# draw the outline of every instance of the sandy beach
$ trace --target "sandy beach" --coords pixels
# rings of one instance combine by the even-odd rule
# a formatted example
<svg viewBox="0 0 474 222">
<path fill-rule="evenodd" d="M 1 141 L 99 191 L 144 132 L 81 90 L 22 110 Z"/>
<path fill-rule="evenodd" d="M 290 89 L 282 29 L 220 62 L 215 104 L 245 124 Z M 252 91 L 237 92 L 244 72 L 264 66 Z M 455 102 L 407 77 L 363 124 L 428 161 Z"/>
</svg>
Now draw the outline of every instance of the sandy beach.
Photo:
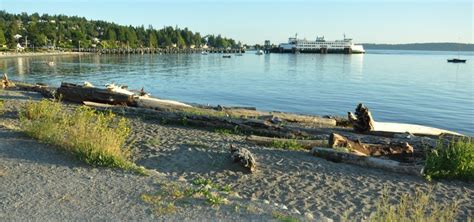
<svg viewBox="0 0 474 222">
<path fill-rule="evenodd" d="M 310 155 L 308 151 L 294 151 L 263 147 L 247 142 L 244 136 L 223 133 L 183 126 L 168 125 L 159 120 L 142 116 L 126 115 L 132 125 L 131 143 L 134 162 L 157 173 L 147 177 L 110 169 L 90 167 L 78 161 L 71 155 L 37 142 L 11 130 L 18 122 L 15 112 L 29 97 L 37 101 L 41 96 L 32 92 L 10 91 L 0 91 L 0 99 L 4 100 L 7 112 L 1 118 L 0 140 L 1 200 L 2 204 L 0 217 L 9 220 L 23 220 L 29 218 L 51 219 L 52 214 L 57 219 L 70 219 L 89 218 L 93 220 L 157 220 L 193 220 L 197 219 L 238 220 L 272 220 L 276 211 L 303 220 L 339 220 L 348 218 L 352 221 L 360 221 L 368 218 L 374 210 L 384 187 L 389 191 L 391 201 L 396 201 L 404 194 L 412 194 L 417 189 L 426 190 L 433 189 L 433 195 L 438 203 L 448 203 L 454 200 L 459 201 L 458 219 L 465 220 L 474 214 L 474 184 L 458 181 L 444 181 L 428 182 L 422 178 L 328 161 Z M 140 199 L 140 195 L 156 191 L 158 181 L 166 183 L 190 183 L 197 178 L 209 178 L 216 184 L 229 186 L 241 197 L 232 200 L 232 204 L 217 208 L 202 204 L 191 205 L 187 204 L 177 205 L 179 214 L 157 215 L 151 206 Z M 248 174 L 229 159 L 229 144 L 246 148 L 256 155 L 259 166 L 257 173 Z M 247 206 L 242 210 L 236 210 L 237 206 Z"/>
</svg>

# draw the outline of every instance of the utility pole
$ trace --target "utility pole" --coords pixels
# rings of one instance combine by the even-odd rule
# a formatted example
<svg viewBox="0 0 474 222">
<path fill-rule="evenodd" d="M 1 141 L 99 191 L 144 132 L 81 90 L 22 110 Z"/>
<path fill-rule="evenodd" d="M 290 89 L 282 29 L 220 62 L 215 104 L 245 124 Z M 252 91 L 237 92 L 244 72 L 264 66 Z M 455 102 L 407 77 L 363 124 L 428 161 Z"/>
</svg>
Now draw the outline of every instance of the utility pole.
<svg viewBox="0 0 474 222">
<path fill-rule="evenodd" d="M 79 45 L 79 53 L 81 51 L 80 47 L 80 43 L 81 41 L 80 40 L 78 41 Z"/>
<path fill-rule="evenodd" d="M 25 38 L 25 48 L 28 49 L 28 40 L 26 35 Z"/>
</svg>

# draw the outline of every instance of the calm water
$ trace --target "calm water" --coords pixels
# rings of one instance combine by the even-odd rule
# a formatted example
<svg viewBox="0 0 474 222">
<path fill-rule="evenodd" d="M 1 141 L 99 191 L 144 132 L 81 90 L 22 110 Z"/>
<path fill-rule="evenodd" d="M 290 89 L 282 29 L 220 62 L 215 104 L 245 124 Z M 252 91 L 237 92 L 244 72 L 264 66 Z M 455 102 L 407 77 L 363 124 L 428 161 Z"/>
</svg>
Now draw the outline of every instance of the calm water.
<svg viewBox="0 0 474 222">
<path fill-rule="evenodd" d="M 444 128 L 474 135 L 474 53 L 464 53 L 460 56 L 469 60 L 466 64 L 451 64 L 446 62 L 447 58 L 457 56 L 457 52 L 389 51 L 373 50 L 364 55 L 321 54 L 275 54 L 258 56 L 251 52 L 225 60 L 221 55 L 159 55 L 103 56 L 15 58 L 0 60 L 0 68 L 14 79 L 29 82 L 42 82 L 57 85 L 62 81 L 78 83 L 89 81 L 97 85 L 113 82 L 120 84 L 127 84 L 131 88 L 139 89 L 143 87 L 154 96 L 188 102 L 217 105 L 255 106 L 262 110 L 273 110 L 322 115 L 331 114 L 346 115 L 347 111 L 353 111 L 358 102 L 365 103 L 372 110 L 375 120 L 414 123 Z M 56 67 L 49 67 L 44 63 L 51 60 L 56 61 Z"/>
</svg>

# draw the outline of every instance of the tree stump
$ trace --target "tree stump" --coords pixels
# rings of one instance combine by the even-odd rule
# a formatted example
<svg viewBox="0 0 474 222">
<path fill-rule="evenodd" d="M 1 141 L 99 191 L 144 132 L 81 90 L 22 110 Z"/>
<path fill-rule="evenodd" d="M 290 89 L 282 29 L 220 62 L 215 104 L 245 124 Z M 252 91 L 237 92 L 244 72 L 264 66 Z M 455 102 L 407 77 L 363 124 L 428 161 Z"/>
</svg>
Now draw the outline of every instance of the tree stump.
<svg viewBox="0 0 474 222">
<path fill-rule="evenodd" d="M 4 73 L 1 81 L 0 82 L 0 86 L 2 89 L 15 87 L 15 84 L 11 81 L 8 79 L 8 77 L 6 73 Z"/>
<path fill-rule="evenodd" d="M 253 155 L 250 151 L 244 148 L 234 148 L 231 144 L 230 146 L 231 157 L 234 163 L 235 162 L 239 162 L 241 166 L 249 170 L 250 174 L 256 171 L 257 164 Z"/>
<path fill-rule="evenodd" d="M 374 130 L 374 121 L 368 108 L 361 103 L 357 106 L 357 107 L 355 111 L 355 115 L 350 112 L 348 114 L 348 118 L 352 123 L 353 127 L 355 131 L 363 133 L 368 132 Z"/>
</svg>

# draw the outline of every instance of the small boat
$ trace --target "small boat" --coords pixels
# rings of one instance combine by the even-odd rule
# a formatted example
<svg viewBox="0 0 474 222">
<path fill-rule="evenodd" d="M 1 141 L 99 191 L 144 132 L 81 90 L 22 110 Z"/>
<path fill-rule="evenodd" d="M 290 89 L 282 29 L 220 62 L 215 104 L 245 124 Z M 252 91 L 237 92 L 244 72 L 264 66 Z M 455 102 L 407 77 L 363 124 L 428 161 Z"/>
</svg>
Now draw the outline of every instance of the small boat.
<svg viewBox="0 0 474 222">
<path fill-rule="evenodd" d="M 231 58 L 231 55 L 223 55 L 223 58 Z"/>
<path fill-rule="evenodd" d="M 263 55 L 264 53 L 264 51 L 262 50 L 258 50 L 256 53 L 256 55 Z"/>
<path fill-rule="evenodd" d="M 466 63 L 466 59 L 460 59 L 460 49 L 461 49 L 459 45 L 458 50 L 458 54 L 457 58 L 447 59 L 447 62 L 450 63 Z"/>
<path fill-rule="evenodd" d="M 448 59 L 447 62 L 450 63 L 465 63 L 466 61 L 466 59 L 460 59 L 455 58 L 451 59 Z"/>
<path fill-rule="evenodd" d="M 201 54 L 204 55 L 208 55 L 208 52 L 204 51 L 202 51 Z"/>
</svg>

